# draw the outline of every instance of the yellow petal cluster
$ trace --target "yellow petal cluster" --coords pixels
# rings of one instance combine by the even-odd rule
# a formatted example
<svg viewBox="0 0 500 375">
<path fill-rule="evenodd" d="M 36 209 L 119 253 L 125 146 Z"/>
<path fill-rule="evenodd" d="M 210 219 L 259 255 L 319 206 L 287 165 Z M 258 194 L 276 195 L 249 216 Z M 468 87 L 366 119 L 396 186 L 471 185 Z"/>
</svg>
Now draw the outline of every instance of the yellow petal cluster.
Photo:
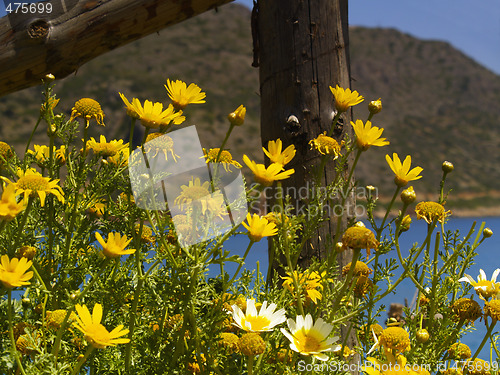
<svg viewBox="0 0 500 375">
<path fill-rule="evenodd" d="M 1 177 L 3 180 L 13 184 L 15 188 L 15 195 L 23 194 L 24 198 L 24 203 L 26 204 L 29 198 L 38 196 L 40 198 L 41 206 L 43 207 L 45 203 L 46 195 L 51 194 L 55 196 L 59 201 L 63 203 L 65 202 L 62 189 L 58 184 L 59 179 L 51 180 L 47 177 L 43 177 L 40 173 L 31 168 L 25 171 L 18 169 L 17 174 L 19 178 L 17 182 L 13 183 L 5 177 Z"/>
<path fill-rule="evenodd" d="M 251 241 L 258 242 L 264 237 L 270 236 L 274 236 L 277 232 L 276 226 L 274 223 L 270 223 L 267 219 L 256 214 L 250 215 L 252 214 L 248 213 L 246 218 L 248 223 L 242 222 L 242 224 L 248 231 L 248 235 Z"/>
<path fill-rule="evenodd" d="M 111 258 L 115 258 L 119 257 L 123 255 L 133 254 L 136 250 L 132 249 L 125 250 L 128 245 L 132 240 L 132 238 L 128 239 L 126 235 L 121 236 L 119 233 L 115 233 L 113 232 L 108 234 L 107 242 L 104 240 L 100 233 L 96 232 L 96 238 L 103 248 L 103 252 L 106 257 Z"/>
<path fill-rule="evenodd" d="M 289 163 L 294 157 L 296 153 L 295 147 L 293 144 L 289 146 L 284 150 L 282 152 L 282 147 L 283 147 L 281 139 L 278 139 L 275 141 L 272 140 L 268 142 L 268 149 L 262 148 L 266 156 L 270 159 L 271 163 L 275 163 L 283 165 L 283 166 Z"/>
<path fill-rule="evenodd" d="M 32 266 L 32 262 L 25 258 L 20 259 L 16 258 L 9 259 L 8 255 L 4 254 L 0 259 L 0 280 L 5 288 L 10 289 L 30 284 L 29 280 L 33 277 L 33 271 L 26 271 Z"/>
<path fill-rule="evenodd" d="M 356 123 L 351 121 L 351 125 L 352 125 L 356 135 L 356 141 L 357 145 L 360 150 L 364 151 L 368 150 L 372 146 L 376 146 L 380 147 L 390 144 L 385 138 L 380 138 L 384 130 L 385 129 L 374 126 L 373 127 L 370 121 L 367 121 L 365 125 L 361 120 L 356 120 Z"/>
<path fill-rule="evenodd" d="M 91 316 L 87 306 L 76 305 L 75 307 L 78 314 L 76 321 L 73 325 L 84 334 L 84 338 L 95 348 L 102 349 L 108 346 L 116 346 L 116 344 L 123 344 L 131 341 L 127 338 L 120 338 L 125 335 L 130 331 L 127 329 L 123 329 L 123 325 L 119 325 L 110 332 L 101 324 L 103 312 L 101 304 L 95 303 Z"/>
<path fill-rule="evenodd" d="M 351 88 L 344 89 L 336 85 L 336 87 L 334 88 L 330 86 L 330 89 L 335 98 L 335 107 L 338 112 L 345 112 L 352 106 L 354 106 L 360 103 L 364 100 L 364 97 L 360 95 L 357 91 L 351 91 Z"/>
<path fill-rule="evenodd" d="M 259 183 L 264 186 L 271 186 L 275 180 L 276 181 L 283 180 L 288 178 L 296 171 L 293 169 L 283 171 L 283 165 L 277 163 L 273 163 L 266 168 L 264 164 L 258 164 L 254 161 L 250 160 L 247 155 L 243 155 L 243 161 L 250 169 L 253 172 L 255 180 Z"/>
<path fill-rule="evenodd" d="M 202 92 L 200 87 L 193 83 L 188 86 L 185 82 L 178 80 L 174 81 L 170 81 L 170 79 L 167 79 L 165 87 L 170 98 L 174 106 L 177 110 L 181 110 L 185 108 L 188 104 L 198 104 L 205 103 L 206 94 Z"/>
<path fill-rule="evenodd" d="M 411 164 L 411 157 L 409 154 L 402 163 L 397 153 L 393 153 L 393 158 L 391 159 L 389 155 L 386 155 L 386 160 L 395 175 L 395 184 L 400 187 L 407 186 L 408 182 L 422 178 L 420 172 L 424 169 L 420 167 L 416 167 L 410 170 Z"/>
</svg>

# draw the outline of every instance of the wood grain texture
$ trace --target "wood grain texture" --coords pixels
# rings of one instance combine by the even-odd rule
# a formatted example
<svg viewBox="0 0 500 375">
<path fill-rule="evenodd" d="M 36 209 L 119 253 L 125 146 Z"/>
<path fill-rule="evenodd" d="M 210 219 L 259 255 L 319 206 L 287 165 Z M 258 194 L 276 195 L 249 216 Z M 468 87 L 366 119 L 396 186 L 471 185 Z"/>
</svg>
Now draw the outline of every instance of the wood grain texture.
<svg viewBox="0 0 500 375">
<path fill-rule="evenodd" d="M 286 166 L 295 169 L 295 174 L 283 182 L 284 187 L 301 187 L 312 183 L 310 164 L 317 165 L 321 156 L 316 150 L 312 150 L 308 142 L 330 128 L 335 108 L 332 94 L 329 87 L 337 84 L 345 88 L 350 87 L 348 49 L 347 10 L 347 0 L 278 0 L 276 1 L 260 1 L 259 23 L 260 45 L 260 87 L 262 99 L 261 120 L 262 144 L 267 147 L 267 141 L 281 138 L 285 147 L 290 144 L 294 144 L 297 150 L 296 157 Z M 318 235 L 305 247 L 303 257 L 317 256 L 324 259 L 325 247 L 322 242 L 334 235 L 334 223 L 331 221 L 318 229 Z M 335 166 L 333 162 L 327 164 L 322 177 L 323 186 L 333 181 L 335 177 Z M 341 139 L 346 131 L 351 132 L 351 126 L 345 126 L 334 133 L 337 140 Z M 295 115 L 299 122 L 299 127 L 286 120 Z M 343 117 L 344 124 L 349 124 L 350 118 Z"/>
<path fill-rule="evenodd" d="M 284 189 L 297 192 L 300 188 L 313 186 L 312 170 L 320 164 L 320 155 L 316 150 L 312 150 L 308 142 L 330 128 L 335 110 L 333 97 L 329 87 L 337 84 L 344 88 L 350 87 L 348 39 L 348 16 L 347 0 L 279 0 L 271 1 L 259 0 L 260 85 L 261 97 L 261 124 L 262 144 L 266 147 L 269 140 L 281 139 L 285 147 L 293 143 L 297 150 L 296 156 L 286 168 L 295 168 L 294 176 L 282 182 Z M 317 226 L 316 232 L 302 250 L 299 263 L 306 268 L 312 256 L 324 260 L 328 252 L 333 251 L 333 239 L 335 235 L 337 215 L 329 209 L 330 219 Z M 335 162 L 329 162 L 322 172 L 321 185 L 325 186 L 335 180 Z M 350 116 L 347 112 L 343 118 L 345 127 L 336 129 L 334 136 L 339 142 L 347 132 L 351 136 Z M 308 198 L 298 194 L 294 200 L 292 195 L 292 205 L 299 210 L 307 203 Z M 347 251 L 340 254 L 337 259 L 341 267 L 351 261 L 352 253 Z M 341 212 L 344 231 L 348 219 L 353 217 L 353 212 Z M 347 203 L 348 207 L 354 208 L 354 197 L 352 194 Z M 355 338 L 351 332 L 348 344 L 351 348 Z M 288 120 L 290 116 L 295 116 L 300 125 Z M 343 337 L 348 333 L 343 329 Z"/>
<path fill-rule="evenodd" d="M 194 16 L 232 1 L 231 0 L 66 0 L 67 7 L 55 6 L 50 14 L 10 14 L 0 19 L 0 96 L 28 87 L 39 84 L 41 79 L 49 72 L 58 78 L 62 78 L 78 70 L 78 68 L 90 60 L 111 50 Z"/>
</svg>

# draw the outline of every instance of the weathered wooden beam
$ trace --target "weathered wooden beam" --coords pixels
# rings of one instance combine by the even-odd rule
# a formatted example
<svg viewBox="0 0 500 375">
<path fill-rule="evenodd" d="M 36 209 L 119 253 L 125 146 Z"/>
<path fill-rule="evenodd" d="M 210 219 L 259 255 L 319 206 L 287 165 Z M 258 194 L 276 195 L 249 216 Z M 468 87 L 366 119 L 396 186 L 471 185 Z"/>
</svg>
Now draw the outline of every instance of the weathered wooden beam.
<svg viewBox="0 0 500 375">
<path fill-rule="evenodd" d="M 62 78 L 76 71 L 81 66 L 94 58 L 111 50 L 194 16 L 232 1 L 233 0 L 53 0 L 36 4 L 37 8 L 24 8 L 28 13 L 22 13 L 23 9 L 19 8 L 17 13 L 12 12 L 0 19 L 0 96 L 38 84 L 47 73 L 51 73 L 58 78 Z M 16 5 L 12 1 L 12 10 L 16 10 Z"/>
</svg>

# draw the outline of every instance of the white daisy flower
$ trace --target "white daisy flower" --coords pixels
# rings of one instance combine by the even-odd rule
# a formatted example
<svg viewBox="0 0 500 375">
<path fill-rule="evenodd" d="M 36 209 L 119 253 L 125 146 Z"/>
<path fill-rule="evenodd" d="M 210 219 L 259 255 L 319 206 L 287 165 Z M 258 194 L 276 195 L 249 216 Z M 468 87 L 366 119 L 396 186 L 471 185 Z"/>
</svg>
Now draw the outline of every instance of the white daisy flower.
<svg viewBox="0 0 500 375">
<path fill-rule="evenodd" d="M 236 305 L 232 305 L 232 315 L 235 323 L 233 323 L 245 331 L 254 332 L 271 331 L 275 326 L 282 323 L 286 320 L 285 311 L 283 308 L 275 312 L 277 306 L 273 303 L 267 306 L 267 301 L 264 301 L 258 312 L 255 304 L 255 300 L 251 299 L 248 299 L 245 313 Z"/>
<path fill-rule="evenodd" d="M 500 268 L 497 268 L 493 273 L 491 280 L 488 280 L 484 271 L 480 269 L 477 282 L 468 274 L 458 280 L 460 282 L 467 282 L 471 284 L 474 288 L 477 294 L 486 299 L 496 295 L 500 294 L 500 283 L 495 282 L 500 272 Z"/>
<path fill-rule="evenodd" d="M 334 326 L 324 322 L 322 318 L 318 318 L 314 324 L 311 315 L 307 314 L 305 317 L 301 315 L 297 316 L 295 321 L 292 319 L 288 319 L 287 323 L 290 333 L 281 327 L 281 332 L 291 341 L 290 348 L 299 353 L 305 355 L 312 355 L 319 360 L 326 361 L 329 357 L 322 352 L 328 352 L 341 350 L 341 345 L 332 345 L 338 340 L 337 336 L 329 338 L 328 337 Z"/>
</svg>

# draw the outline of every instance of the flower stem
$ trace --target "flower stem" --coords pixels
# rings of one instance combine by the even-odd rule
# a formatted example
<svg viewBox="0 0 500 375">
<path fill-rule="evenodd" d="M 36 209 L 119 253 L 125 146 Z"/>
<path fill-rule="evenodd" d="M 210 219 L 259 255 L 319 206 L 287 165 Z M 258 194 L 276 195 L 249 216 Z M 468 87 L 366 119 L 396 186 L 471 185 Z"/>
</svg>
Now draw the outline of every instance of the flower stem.
<svg viewBox="0 0 500 375">
<path fill-rule="evenodd" d="M 255 242 L 255 241 L 250 240 L 250 242 L 243 256 L 243 258 L 233 276 L 228 282 L 227 285 L 231 285 L 234 280 L 237 276 L 242 267 L 251 248 Z M 226 289 L 226 284 L 224 281 L 224 275 L 220 275 L 222 276 L 223 284 L 223 291 L 227 290 Z"/>
<path fill-rule="evenodd" d="M 362 249 L 356 248 L 353 249 L 353 254 L 351 264 L 348 273 L 344 282 L 340 290 L 337 294 L 335 301 L 332 308 L 331 307 L 331 311 L 337 311 L 341 301 L 344 296 L 346 288 L 348 287 L 354 275 L 355 266 L 357 261 L 359 258 Z"/>
<path fill-rule="evenodd" d="M 388 206 L 384 217 L 379 228 L 377 230 L 377 241 L 380 241 L 381 237 L 384 227 L 386 220 L 389 214 L 397 196 L 398 195 L 400 190 L 401 190 L 401 187 L 398 186 Z"/>
<path fill-rule="evenodd" d="M 231 124 L 229 129 L 228 130 L 220 148 L 216 158 L 215 159 L 216 164 L 218 162 L 223 150 L 223 149 L 225 146 L 233 129 L 234 129 L 235 125 Z"/>
<path fill-rule="evenodd" d="M 138 277 L 136 288 L 134 294 L 134 299 L 132 305 L 130 314 L 129 329 L 129 333 L 128 337 L 130 341 L 127 343 L 125 351 L 125 372 L 130 374 L 131 353 L 133 337 L 135 326 L 137 309 L 140 295 L 145 278 L 142 269 L 142 264 L 140 255 L 141 253 L 140 249 L 136 249 L 135 256 L 135 260 L 136 270 Z"/>
<path fill-rule="evenodd" d="M 24 154 L 26 154 L 28 151 L 33 137 L 41 121 L 42 117 L 41 113 L 39 116 L 36 124 L 32 131 L 28 140 Z"/>
<path fill-rule="evenodd" d="M 78 362 L 76 366 L 72 372 L 71 375 L 77 375 L 81 367 L 86 361 L 92 352 L 93 352 L 94 348 L 92 345 L 89 345 L 89 346 L 84 355 Z"/>
<path fill-rule="evenodd" d="M 18 227 L 17 233 L 19 234 L 16 237 L 15 242 L 13 248 L 14 251 L 16 251 L 18 247 L 23 236 L 22 237 L 22 232 L 25 226 L 30 212 L 32 207 L 32 205 L 34 198 L 30 196 L 28 200 L 27 206 L 26 206 L 23 217 Z"/>
<path fill-rule="evenodd" d="M 472 362 L 477 357 L 488 340 L 491 336 L 491 334 L 495 326 L 497 321 L 496 320 L 492 320 L 492 322 L 490 326 L 488 328 L 488 325 L 486 321 L 487 331 L 480 345 L 477 349 L 473 356 L 471 357 L 470 361 Z"/>
<path fill-rule="evenodd" d="M 253 373 L 253 365 L 254 357 L 253 355 L 249 355 L 248 358 L 248 362 L 247 369 L 248 375 L 252 375 Z"/>
<path fill-rule="evenodd" d="M 16 347 L 16 342 L 14 336 L 13 329 L 12 306 L 12 293 L 11 289 L 8 289 L 8 298 L 7 313 L 8 319 L 9 333 L 11 344 L 11 349 L 14 356 L 19 369 L 23 375 L 26 375 L 20 359 L 19 354 Z"/>
</svg>

